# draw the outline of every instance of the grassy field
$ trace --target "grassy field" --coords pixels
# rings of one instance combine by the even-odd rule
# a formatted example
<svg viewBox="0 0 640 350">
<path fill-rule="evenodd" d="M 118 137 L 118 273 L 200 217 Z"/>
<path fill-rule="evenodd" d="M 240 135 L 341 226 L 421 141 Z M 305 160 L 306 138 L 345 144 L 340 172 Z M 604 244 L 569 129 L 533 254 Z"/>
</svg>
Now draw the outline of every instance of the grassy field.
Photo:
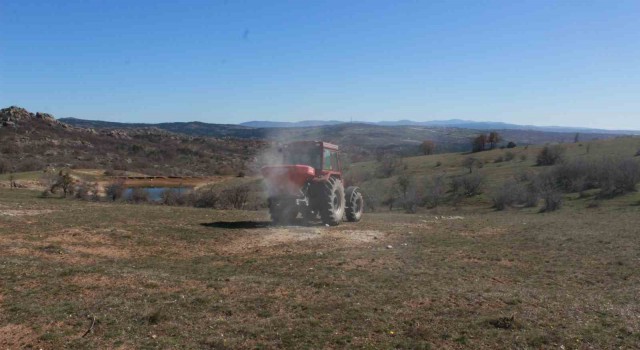
<svg viewBox="0 0 640 350">
<path fill-rule="evenodd" d="M 266 212 L 218 211 L 194 208 L 83 202 L 69 199 L 38 198 L 38 191 L 0 189 L 0 348 L 60 349 L 151 348 L 221 349 L 300 348 L 392 348 L 413 349 L 504 348 L 537 349 L 542 348 L 591 349 L 640 347 L 640 249 L 638 193 L 621 197 L 587 210 L 585 199 L 568 199 L 561 211 L 543 214 L 534 209 L 497 212 L 486 206 L 463 206 L 457 210 L 446 208 L 414 214 L 387 213 L 367 214 L 361 223 L 328 228 L 320 225 L 273 228 L 266 223 Z"/>
</svg>

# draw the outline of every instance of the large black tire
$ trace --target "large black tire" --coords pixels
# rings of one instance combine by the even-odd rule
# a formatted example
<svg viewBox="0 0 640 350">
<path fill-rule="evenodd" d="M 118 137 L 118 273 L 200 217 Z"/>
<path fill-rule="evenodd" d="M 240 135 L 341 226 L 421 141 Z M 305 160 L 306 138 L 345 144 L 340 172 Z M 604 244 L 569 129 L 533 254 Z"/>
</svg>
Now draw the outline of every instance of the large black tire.
<svg viewBox="0 0 640 350">
<path fill-rule="evenodd" d="M 351 186 L 346 189 L 345 194 L 346 204 L 345 213 L 346 219 L 350 222 L 357 222 L 361 220 L 363 214 L 364 208 L 364 201 L 363 196 L 359 188 L 355 186 Z"/>
<path fill-rule="evenodd" d="M 326 225 L 335 226 L 341 222 L 344 215 L 345 207 L 345 193 L 342 181 L 332 177 L 327 180 L 319 184 L 319 190 L 316 195 L 319 196 L 316 198 L 318 205 L 318 210 L 323 223 Z"/>
<path fill-rule="evenodd" d="M 297 217 L 298 213 L 298 209 L 295 203 L 290 203 L 290 201 L 275 199 L 277 198 L 270 198 L 269 201 L 269 210 L 271 218 L 273 224 L 290 224 L 294 222 Z"/>
</svg>

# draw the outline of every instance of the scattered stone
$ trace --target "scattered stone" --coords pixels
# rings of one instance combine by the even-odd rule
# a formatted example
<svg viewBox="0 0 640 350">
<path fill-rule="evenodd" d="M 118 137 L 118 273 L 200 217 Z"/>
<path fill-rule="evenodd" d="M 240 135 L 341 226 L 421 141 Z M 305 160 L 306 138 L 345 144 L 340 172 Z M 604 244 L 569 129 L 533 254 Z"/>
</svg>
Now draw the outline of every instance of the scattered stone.
<svg viewBox="0 0 640 350">
<path fill-rule="evenodd" d="M 389 249 L 393 249 L 393 246 L 391 245 L 387 245 L 386 248 Z"/>
</svg>

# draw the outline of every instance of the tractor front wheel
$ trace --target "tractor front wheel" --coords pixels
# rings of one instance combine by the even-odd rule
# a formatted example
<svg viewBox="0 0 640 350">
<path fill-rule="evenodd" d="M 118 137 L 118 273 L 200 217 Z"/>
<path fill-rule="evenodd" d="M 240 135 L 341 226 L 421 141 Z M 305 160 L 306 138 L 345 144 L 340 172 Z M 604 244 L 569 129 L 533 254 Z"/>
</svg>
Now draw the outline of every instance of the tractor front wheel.
<svg viewBox="0 0 640 350">
<path fill-rule="evenodd" d="M 338 225 L 344 216 L 345 208 L 345 192 L 342 180 L 332 177 L 321 183 L 318 193 L 318 199 L 317 197 L 319 213 L 323 223 L 327 225 L 334 226 Z"/>
<path fill-rule="evenodd" d="M 364 203 L 363 196 L 359 188 L 355 186 L 347 187 L 346 194 L 346 205 L 345 216 L 349 222 L 357 222 L 361 220 L 363 213 L 364 207 Z"/>
</svg>

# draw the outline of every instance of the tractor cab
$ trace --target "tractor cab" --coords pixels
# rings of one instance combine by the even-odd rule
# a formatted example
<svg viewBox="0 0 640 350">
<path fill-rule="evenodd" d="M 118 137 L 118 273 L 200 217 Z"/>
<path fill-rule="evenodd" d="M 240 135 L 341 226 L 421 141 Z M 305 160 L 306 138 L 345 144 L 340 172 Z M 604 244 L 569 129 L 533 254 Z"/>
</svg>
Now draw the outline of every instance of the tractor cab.
<svg viewBox="0 0 640 350">
<path fill-rule="evenodd" d="M 338 146 L 330 143 L 318 141 L 300 141 L 287 144 L 281 148 L 283 165 L 305 165 L 314 169 L 316 176 L 330 175 L 340 175 L 341 169 L 338 153 Z"/>
</svg>

